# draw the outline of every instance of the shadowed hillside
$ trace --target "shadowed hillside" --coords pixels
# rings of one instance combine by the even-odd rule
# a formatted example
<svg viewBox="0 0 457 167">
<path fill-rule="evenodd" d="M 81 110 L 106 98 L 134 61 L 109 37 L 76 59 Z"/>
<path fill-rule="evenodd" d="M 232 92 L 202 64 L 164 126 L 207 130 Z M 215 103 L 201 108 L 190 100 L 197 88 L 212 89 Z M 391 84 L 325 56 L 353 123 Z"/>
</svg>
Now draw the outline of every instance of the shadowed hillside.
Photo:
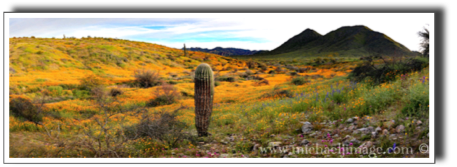
<svg viewBox="0 0 457 167">
<path fill-rule="evenodd" d="M 192 47 L 187 50 L 194 51 L 198 51 L 203 52 L 216 54 L 224 56 L 244 55 L 252 55 L 260 52 L 264 52 L 265 51 L 259 50 L 250 50 L 234 48 L 227 48 L 217 47 L 213 49 L 209 49 L 196 47 Z"/>
<path fill-rule="evenodd" d="M 274 50 L 270 52 L 263 53 L 258 55 L 266 55 L 270 57 L 275 56 L 287 57 L 314 56 L 326 56 L 330 54 L 336 55 L 353 56 L 362 56 L 375 53 L 383 55 L 409 55 L 413 53 L 410 50 L 401 44 L 395 41 L 383 33 L 376 32 L 365 26 L 346 26 L 330 32 L 323 36 L 321 36 L 313 30 L 307 29 L 300 34 L 295 36 Z"/>
</svg>

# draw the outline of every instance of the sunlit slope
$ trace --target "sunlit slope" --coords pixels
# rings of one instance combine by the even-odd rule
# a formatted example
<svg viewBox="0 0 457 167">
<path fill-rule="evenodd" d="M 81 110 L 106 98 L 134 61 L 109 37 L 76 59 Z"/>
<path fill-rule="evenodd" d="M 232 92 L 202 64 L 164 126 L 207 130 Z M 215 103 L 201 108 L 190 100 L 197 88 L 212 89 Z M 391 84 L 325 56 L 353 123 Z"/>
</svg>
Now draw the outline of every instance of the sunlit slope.
<svg viewBox="0 0 457 167">
<path fill-rule="evenodd" d="M 164 46 L 150 43 L 106 38 L 86 38 L 80 39 L 72 38 L 60 39 L 38 38 L 10 38 L 10 52 L 9 56 L 10 64 L 10 85 L 21 85 L 26 84 L 29 86 L 71 84 L 79 84 L 79 79 L 84 76 L 91 74 L 96 74 L 108 79 L 107 82 L 118 82 L 132 79 L 134 71 L 138 69 L 147 69 L 159 71 L 163 76 L 167 76 L 171 73 L 176 76 L 187 75 L 189 74 L 180 74 L 187 70 L 192 71 L 199 63 L 204 62 L 211 64 L 216 70 L 231 66 L 237 66 L 240 61 L 214 54 L 190 51 L 189 50 L 185 56 L 183 50 L 171 48 Z"/>
</svg>

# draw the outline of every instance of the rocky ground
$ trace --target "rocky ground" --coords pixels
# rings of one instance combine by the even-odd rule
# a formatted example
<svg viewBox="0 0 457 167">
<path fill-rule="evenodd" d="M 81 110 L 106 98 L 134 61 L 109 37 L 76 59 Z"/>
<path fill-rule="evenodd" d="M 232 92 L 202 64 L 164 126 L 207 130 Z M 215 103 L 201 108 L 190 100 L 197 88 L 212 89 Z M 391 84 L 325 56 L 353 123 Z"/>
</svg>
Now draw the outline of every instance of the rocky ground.
<svg viewBox="0 0 457 167">
<path fill-rule="evenodd" d="M 241 135 L 233 134 L 226 135 L 218 134 L 205 138 L 201 138 L 197 149 L 188 150 L 182 150 L 178 149 L 171 151 L 171 157 L 193 157 L 216 158 L 242 158 L 265 157 L 288 158 L 335 158 L 346 157 L 351 158 L 396 157 L 401 158 L 428 157 L 429 132 L 428 131 L 428 119 L 397 118 L 390 120 L 365 116 L 361 118 L 357 117 L 350 118 L 346 120 L 340 120 L 320 122 L 300 122 L 303 124 L 301 129 L 297 129 L 297 134 L 271 134 L 269 138 L 256 140 L 247 138 Z"/>
</svg>

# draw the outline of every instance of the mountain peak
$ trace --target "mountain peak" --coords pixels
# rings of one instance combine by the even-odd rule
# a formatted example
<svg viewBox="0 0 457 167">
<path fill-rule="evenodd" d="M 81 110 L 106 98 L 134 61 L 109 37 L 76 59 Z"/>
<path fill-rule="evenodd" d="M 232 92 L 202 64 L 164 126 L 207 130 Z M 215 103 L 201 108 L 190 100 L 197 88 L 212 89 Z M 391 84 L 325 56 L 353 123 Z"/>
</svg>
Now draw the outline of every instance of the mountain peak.
<svg viewBox="0 0 457 167">
<path fill-rule="evenodd" d="M 307 28 L 299 34 L 298 34 L 291 38 L 287 41 L 277 48 L 271 51 L 270 53 L 279 54 L 279 53 L 283 53 L 297 49 L 306 44 L 323 36 L 310 28 Z"/>
<path fill-rule="evenodd" d="M 352 54 L 351 50 L 360 53 L 359 55 L 374 52 L 386 55 L 405 54 L 412 53 L 409 49 L 382 33 L 374 31 L 365 25 L 356 25 L 352 26 L 344 26 L 330 32 L 323 36 L 313 30 L 308 28 L 299 34 L 294 36 L 277 48 L 270 52 L 261 54 L 272 55 L 293 52 L 302 53 L 307 53 L 313 55 L 329 52 L 334 52 Z"/>
</svg>

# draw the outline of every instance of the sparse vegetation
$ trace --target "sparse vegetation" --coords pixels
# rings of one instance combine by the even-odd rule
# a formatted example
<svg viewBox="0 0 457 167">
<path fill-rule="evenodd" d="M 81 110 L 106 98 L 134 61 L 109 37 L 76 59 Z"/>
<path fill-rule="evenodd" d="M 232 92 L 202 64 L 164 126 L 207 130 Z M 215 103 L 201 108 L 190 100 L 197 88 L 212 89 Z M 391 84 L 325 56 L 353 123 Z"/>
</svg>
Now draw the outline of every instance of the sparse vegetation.
<svg viewBox="0 0 457 167">
<path fill-rule="evenodd" d="M 417 148 L 416 141 L 428 142 L 429 67 L 427 58 L 395 55 L 361 60 L 360 55 L 371 55 L 352 50 L 341 52 L 319 52 L 311 49 L 310 53 L 290 52 L 272 56 L 258 57 L 224 57 L 213 54 L 186 50 L 187 56 L 183 56 L 183 50 L 168 48 L 160 45 L 116 39 L 93 37 L 81 39 L 66 37 L 65 39 L 21 38 L 10 39 L 10 66 L 15 72 L 10 74 L 10 141 L 10 157 L 73 157 L 77 158 L 92 157 L 152 157 L 209 158 L 226 156 L 239 158 L 244 157 L 310 157 L 314 155 L 295 155 L 264 153 L 258 151 L 259 146 L 265 147 L 274 142 L 281 142 L 280 146 L 297 144 L 304 147 L 304 138 L 310 143 L 330 146 L 338 142 L 351 142 L 353 137 L 357 148 L 367 142 L 386 148 L 401 140 L 402 144 Z M 195 69 L 204 60 L 214 71 L 214 91 L 211 116 L 202 120 L 210 121 L 206 132 L 211 135 L 198 137 L 199 133 L 195 125 Z M 354 131 L 364 128 L 379 127 L 390 134 L 384 136 L 381 131 L 374 135 Z M 302 127 L 306 121 L 313 126 L 309 133 L 303 133 Z M 368 157 L 366 154 L 343 155 L 350 158 Z M 396 132 L 400 124 L 405 126 L 404 131 Z M 400 155 L 377 155 L 381 157 L 400 157 Z M 341 157 L 332 154 L 331 158 Z M 389 135 L 395 134 L 396 140 Z M 348 123 L 350 118 L 355 123 Z M 352 138 L 346 140 L 347 134 Z M 427 157 L 421 154 L 416 157 Z"/>
</svg>

